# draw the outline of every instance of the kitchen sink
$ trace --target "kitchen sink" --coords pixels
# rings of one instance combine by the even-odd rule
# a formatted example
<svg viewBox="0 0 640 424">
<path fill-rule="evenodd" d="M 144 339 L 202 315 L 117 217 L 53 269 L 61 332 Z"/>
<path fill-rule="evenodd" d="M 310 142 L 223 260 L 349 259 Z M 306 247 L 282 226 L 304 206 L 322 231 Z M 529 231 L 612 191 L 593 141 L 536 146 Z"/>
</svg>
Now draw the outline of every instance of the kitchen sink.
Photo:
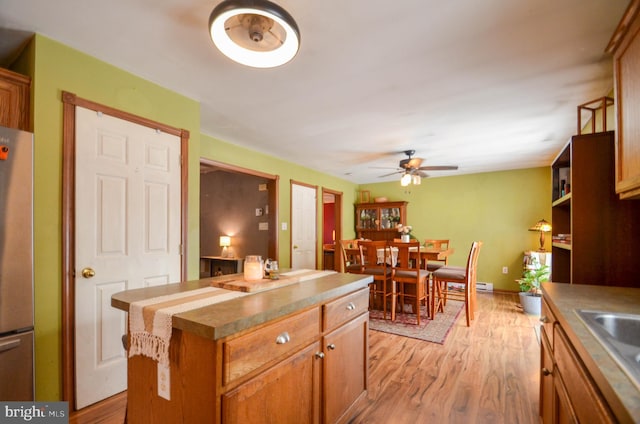
<svg viewBox="0 0 640 424">
<path fill-rule="evenodd" d="M 575 312 L 597 339 L 636 385 L 640 390 L 640 315 L 589 310 L 576 310 Z"/>
</svg>

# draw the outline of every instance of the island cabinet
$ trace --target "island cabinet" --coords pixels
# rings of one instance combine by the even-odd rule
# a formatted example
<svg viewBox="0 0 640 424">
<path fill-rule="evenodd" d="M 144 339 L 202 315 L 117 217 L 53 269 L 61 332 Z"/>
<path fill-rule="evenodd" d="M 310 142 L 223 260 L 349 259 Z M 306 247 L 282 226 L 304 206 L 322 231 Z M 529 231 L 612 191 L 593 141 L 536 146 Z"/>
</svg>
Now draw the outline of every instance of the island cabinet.
<svg viewBox="0 0 640 424">
<path fill-rule="evenodd" d="M 308 300 L 306 307 L 296 310 L 294 304 L 286 304 L 301 294 L 313 292 L 313 281 L 253 294 L 217 305 L 212 305 L 205 316 L 214 316 L 216 310 L 227 311 L 237 303 L 239 316 L 245 315 L 248 305 L 257 309 L 250 321 L 261 315 L 270 314 L 268 305 L 280 302 L 282 307 L 294 310 L 281 317 L 263 322 L 218 338 L 204 337 L 186 329 L 173 328 L 170 348 L 170 370 L 171 401 L 157 396 L 156 362 L 140 355 L 129 358 L 128 423 L 221 423 L 225 424 L 268 423 L 343 423 L 349 419 L 351 409 L 367 391 L 368 355 L 368 279 L 349 278 L 344 273 L 318 279 L 318 285 L 322 290 L 335 279 L 348 279 L 358 282 L 333 294 L 314 295 L 319 301 Z"/>
<path fill-rule="evenodd" d="M 640 122 L 637 118 L 640 112 L 640 0 L 632 0 L 618 27 L 614 33 L 605 51 L 613 54 L 614 74 L 614 86 L 616 101 L 617 138 L 616 143 L 616 190 L 621 198 L 629 198 L 640 199 Z"/>
<path fill-rule="evenodd" d="M 640 419 L 640 393 L 631 381 L 624 375 L 575 314 L 576 305 L 583 305 L 588 309 L 597 303 L 603 308 L 626 310 L 637 308 L 640 293 L 637 289 L 615 288 L 591 286 L 577 286 L 544 282 L 541 317 L 540 344 L 541 348 L 540 365 L 540 395 L 539 411 L 542 424 L 571 423 L 633 423 Z"/>
</svg>

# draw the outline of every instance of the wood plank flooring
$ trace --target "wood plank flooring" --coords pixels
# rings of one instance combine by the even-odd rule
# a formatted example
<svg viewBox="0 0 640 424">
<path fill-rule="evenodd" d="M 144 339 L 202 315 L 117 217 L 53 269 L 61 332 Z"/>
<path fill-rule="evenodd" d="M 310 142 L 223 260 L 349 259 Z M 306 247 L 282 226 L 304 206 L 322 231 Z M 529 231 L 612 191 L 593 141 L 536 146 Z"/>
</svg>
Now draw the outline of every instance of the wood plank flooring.
<svg viewBox="0 0 640 424">
<path fill-rule="evenodd" d="M 540 350 L 534 327 L 538 326 L 538 318 L 522 314 L 517 293 L 478 294 L 478 311 L 471 327 L 467 327 L 462 313 L 443 345 L 372 331 L 370 333 L 370 370 L 368 395 L 356 406 L 350 424 L 383 423 L 401 424 L 406 423 L 488 423 L 529 424 L 538 423 L 539 358 Z M 123 423 L 125 403 L 123 396 L 115 396 L 93 411 L 89 409 L 70 416 L 70 424 L 96 423 L 112 424 Z"/>
<path fill-rule="evenodd" d="M 368 394 L 364 401 L 358 404 L 350 424 L 371 423 L 510 423 L 538 423 L 539 373 L 540 348 L 534 327 L 538 325 L 538 317 L 527 316 L 520 311 L 517 293 L 495 293 L 491 294 L 478 294 L 478 310 L 471 327 L 467 327 L 464 316 L 460 316 L 444 344 L 440 345 L 374 331 L 370 332 L 370 369 Z"/>
</svg>

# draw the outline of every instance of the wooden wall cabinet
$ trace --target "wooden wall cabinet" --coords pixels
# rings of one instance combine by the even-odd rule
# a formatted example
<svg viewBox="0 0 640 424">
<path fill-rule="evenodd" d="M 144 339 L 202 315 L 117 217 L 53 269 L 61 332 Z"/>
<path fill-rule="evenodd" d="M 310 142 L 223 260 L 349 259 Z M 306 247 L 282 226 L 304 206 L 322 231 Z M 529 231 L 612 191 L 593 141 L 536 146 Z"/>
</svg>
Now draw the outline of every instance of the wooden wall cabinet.
<svg viewBox="0 0 640 424">
<path fill-rule="evenodd" d="M 540 415 L 542 424 L 552 424 L 586 422 L 595 422 L 604 424 L 617 422 L 613 414 L 577 353 L 547 303 L 543 298 L 541 318 L 543 325 L 541 329 L 541 364 L 540 387 Z"/>
<path fill-rule="evenodd" d="M 2 68 L 0 68 L 0 125 L 25 131 L 31 131 L 30 120 L 30 88 L 31 80 L 30 78 Z"/>
<path fill-rule="evenodd" d="M 620 200 L 615 190 L 614 131 L 574 136 L 552 165 L 553 178 L 552 221 L 553 234 L 552 249 L 553 258 L 551 279 L 555 282 L 635 287 L 640 285 L 640 270 L 637 266 L 636 252 L 640 249 L 640 201 Z M 562 192 L 560 185 L 562 180 L 570 182 L 570 191 Z M 562 233 L 571 236 L 563 241 L 558 238 Z"/>
<path fill-rule="evenodd" d="M 640 0 L 632 0 L 628 8 L 605 51 L 613 53 L 614 73 L 614 82 L 616 101 L 617 140 L 616 147 L 616 191 L 621 198 L 631 198 L 640 199 L 640 119 L 640 65 Z"/>
<path fill-rule="evenodd" d="M 361 203 L 355 205 L 355 223 L 356 237 L 365 239 L 376 240 L 392 240 L 400 236 L 396 228 L 398 224 L 407 225 L 406 218 L 406 208 L 408 202 L 401 201 L 397 202 Z"/>
</svg>

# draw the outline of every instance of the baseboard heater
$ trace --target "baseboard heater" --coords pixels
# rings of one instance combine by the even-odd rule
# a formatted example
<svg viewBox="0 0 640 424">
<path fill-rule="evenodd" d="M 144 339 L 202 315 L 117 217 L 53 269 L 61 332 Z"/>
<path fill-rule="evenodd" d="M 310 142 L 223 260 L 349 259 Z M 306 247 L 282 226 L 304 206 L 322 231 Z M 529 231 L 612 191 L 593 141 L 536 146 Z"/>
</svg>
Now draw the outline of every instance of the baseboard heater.
<svg viewBox="0 0 640 424">
<path fill-rule="evenodd" d="M 493 283 L 485 282 L 477 282 L 476 285 L 476 291 L 479 292 L 493 292 Z M 450 283 L 447 285 L 451 288 L 459 290 L 463 290 L 464 289 L 464 285 L 459 283 Z"/>
</svg>

